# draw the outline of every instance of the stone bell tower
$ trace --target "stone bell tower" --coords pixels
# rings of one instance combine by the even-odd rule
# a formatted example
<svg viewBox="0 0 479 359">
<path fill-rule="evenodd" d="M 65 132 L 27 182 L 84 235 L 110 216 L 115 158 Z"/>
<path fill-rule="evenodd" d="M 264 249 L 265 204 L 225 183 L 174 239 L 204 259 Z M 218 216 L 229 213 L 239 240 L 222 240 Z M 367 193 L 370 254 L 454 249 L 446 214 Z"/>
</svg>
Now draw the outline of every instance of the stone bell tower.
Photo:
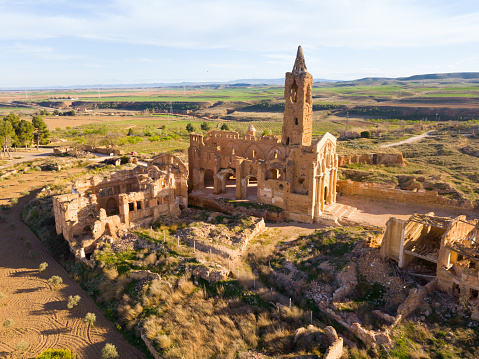
<svg viewBox="0 0 479 359">
<path fill-rule="evenodd" d="M 284 95 L 285 99 L 285 106 L 282 131 L 282 145 L 297 145 L 310 146 L 312 138 L 312 92 L 313 78 L 311 74 L 307 72 L 303 52 L 301 46 L 298 47 L 297 55 L 292 72 L 286 72 Z"/>
</svg>

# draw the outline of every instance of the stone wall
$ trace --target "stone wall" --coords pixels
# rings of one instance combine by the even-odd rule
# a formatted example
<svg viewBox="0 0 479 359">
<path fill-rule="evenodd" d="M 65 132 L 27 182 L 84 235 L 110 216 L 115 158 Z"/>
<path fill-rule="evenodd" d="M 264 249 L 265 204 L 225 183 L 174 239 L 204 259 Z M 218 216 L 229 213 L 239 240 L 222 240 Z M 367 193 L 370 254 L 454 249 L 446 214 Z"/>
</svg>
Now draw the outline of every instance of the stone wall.
<svg viewBox="0 0 479 359">
<path fill-rule="evenodd" d="M 80 256 L 81 249 L 87 254 L 92 252 L 103 236 L 109 236 L 114 238 L 131 228 L 148 224 L 159 216 L 172 213 L 178 215 L 181 208 L 187 207 L 187 182 L 188 174 L 187 167 L 175 156 L 164 154 L 154 158 L 152 164 L 146 167 L 138 166 L 131 170 L 118 171 L 105 178 L 94 176 L 88 180 L 76 181 L 72 188 L 72 193 L 53 197 L 53 207 L 57 234 L 61 234 L 69 243 L 74 253 Z"/>
<path fill-rule="evenodd" d="M 407 204 L 418 204 L 427 206 L 466 210 L 474 210 L 474 207 L 471 201 L 465 200 L 461 202 L 441 196 L 437 191 L 427 191 L 423 190 L 415 191 L 409 191 L 392 188 L 381 184 L 373 183 L 357 182 L 349 180 L 338 180 L 338 184 L 337 189 L 341 194 L 359 196 L 368 198 Z"/>
<path fill-rule="evenodd" d="M 338 166 L 344 166 L 348 164 L 369 164 L 378 165 L 382 164 L 395 165 L 405 165 L 405 161 L 403 157 L 402 153 L 377 153 L 373 154 L 351 155 L 338 155 Z"/>
</svg>

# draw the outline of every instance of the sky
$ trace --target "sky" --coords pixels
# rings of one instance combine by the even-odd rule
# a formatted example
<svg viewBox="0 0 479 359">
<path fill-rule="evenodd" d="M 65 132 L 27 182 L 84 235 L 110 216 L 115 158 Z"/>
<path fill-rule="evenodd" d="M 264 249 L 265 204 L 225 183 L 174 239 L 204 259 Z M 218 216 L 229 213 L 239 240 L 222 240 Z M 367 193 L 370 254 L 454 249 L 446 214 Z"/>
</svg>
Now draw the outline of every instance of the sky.
<svg viewBox="0 0 479 359">
<path fill-rule="evenodd" d="M 0 0 L 0 88 L 48 87 L 55 86 L 135 84 L 146 83 L 211 82 L 244 79 L 279 79 L 292 69 L 298 45 L 302 45 L 308 69 L 315 79 L 349 80 L 367 77 L 394 77 L 443 72 L 479 72 L 479 0 L 160 0 Z"/>
</svg>

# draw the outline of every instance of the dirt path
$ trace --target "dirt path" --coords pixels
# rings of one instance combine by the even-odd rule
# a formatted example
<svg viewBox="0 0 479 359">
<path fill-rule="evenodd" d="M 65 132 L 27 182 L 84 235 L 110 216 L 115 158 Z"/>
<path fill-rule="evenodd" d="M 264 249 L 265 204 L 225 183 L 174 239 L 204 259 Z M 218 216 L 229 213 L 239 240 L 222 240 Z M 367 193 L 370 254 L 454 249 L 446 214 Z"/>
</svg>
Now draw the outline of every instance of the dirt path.
<svg viewBox="0 0 479 359">
<path fill-rule="evenodd" d="M 69 348 L 78 358 L 89 359 L 101 357 L 101 350 L 106 343 L 113 343 L 117 348 L 121 358 L 146 358 L 139 350 L 127 343 L 93 301 L 52 257 L 40 241 L 20 219 L 21 208 L 35 196 L 32 194 L 21 199 L 6 216 L 6 223 L 0 223 L 1 234 L 0 241 L 0 290 L 7 296 L 0 300 L 0 322 L 4 323 L 7 319 L 13 319 L 13 325 L 9 328 L 0 327 L 0 358 L 17 358 L 16 346 L 22 339 L 30 344 L 26 357 L 31 358 L 48 348 Z M 72 310 L 66 308 L 69 295 L 79 295 L 81 299 L 79 305 Z M 63 283 L 54 291 L 46 280 L 53 275 L 61 276 Z M 96 314 L 96 324 L 92 327 L 85 325 L 82 320 L 88 312 Z M 37 269 L 42 262 L 49 263 L 45 274 L 39 274 Z"/>
<path fill-rule="evenodd" d="M 405 140 L 393 143 L 383 145 L 379 146 L 384 148 L 387 147 L 399 146 L 399 145 L 411 143 L 419 141 L 429 136 L 433 131 L 429 131 L 420 135 L 414 136 Z"/>
<path fill-rule="evenodd" d="M 339 196 L 336 202 L 358 208 L 349 218 L 350 219 L 358 223 L 363 223 L 380 227 L 385 227 L 388 220 L 392 217 L 405 220 L 415 213 L 425 214 L 426 213 L 433 212 L 438 216 L 455 217 L 459 215 L 466 215 L 470 219 L 479 217 L 479 212 L 461 211 L 453 209 L 441 208 L 436 208 L 428 206 L 405 204 L 369 199 L 351 196 Z"/>
</svg>

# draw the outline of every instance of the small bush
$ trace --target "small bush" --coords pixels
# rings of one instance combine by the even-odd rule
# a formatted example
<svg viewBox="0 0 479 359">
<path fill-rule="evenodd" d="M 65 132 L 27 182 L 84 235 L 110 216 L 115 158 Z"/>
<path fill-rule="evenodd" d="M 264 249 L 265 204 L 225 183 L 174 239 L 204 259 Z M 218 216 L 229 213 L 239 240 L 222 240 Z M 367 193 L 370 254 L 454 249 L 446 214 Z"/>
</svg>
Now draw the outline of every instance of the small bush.
<svg viewBox="0 0 479 359">
<path fill-rule="evenodd" d="M 370 139 L 371 138 L 371 134 L 370 131 L 363 131 L 360 133 L 361 137 L 362 138 L 366 138 Z"/>
<path fill-rule="evenodd" d="M 7 329 L 11 327 L 11 325 L 12 327 L 14 323 L 13 319 L 9 319 L 11 318 L 7 319 L 3 322 L 3 327 Z"/>
<path fill-rule="evenodd" d="M 23 353 L 28 349 L 29 345 L 29 343 L 23 340 L 21 340 L 18 344 L 17 342 L 16 348 L 17 352 L 22 353 Z"/>
<path fill-rule="evenodd" d="M 89 324 L 93 325 L 95 323 L 96 319 L 96 315 L 93 313 L 87 313 L 84 318 L 83 321 L 85 324 Z"/>
<path fill-rule="evenodd" d="M 28 191 L 23 191 L 19 193 L 23 196 L 27 196 L 31 193 Z"/>
<path fill-rule="evenodd" d="M 102 350 L 102 358 L 105 359 L 113 359 L 118 357 L 119 356 L 116 348 L 113 344 L 107 343 Z"/>
<path fill-rule="evenodd" d="M 53 276 L 48 279 L 48 284 L 52 285 L 54 288 L 63 283 L 63 281 L 61 277 L 57 276 Z"/>
<path fill-rule="evenodd" d="M 18 202 L 18 198 L 12 198 L 10 201 L 10 202 L 12 206 L 17 204 Z"/>
<path fill-rule="evenodd" d="M 4 299 L 6 296 L 3 292 L 0 292 L 0 300 Z"/>
<path fill-rule="evenodd" d="M 70 309 L 71 309 L 78 305 L 79 302 L 81 298 L 79 295 L 74 295 L 76 296 L 70 296 L 68 297 L 68 301 L 67 308 Z"/>
<path fill-rule="evenodd" d="M 36 252 L 32 250 L 30 250 L 28 255 L 30 255 L 28 256 L 32 259 L 36 258 Z"/>
<path fill-rule="evenodd" d="M 42 262 L 39 266 L 39 272 L 43 272 L 47 269 L 48 265 L 48 263 L 46 262 Z"/>
<path fill-rule="evenodd" d="M 66 349 L 54 349 L 56 350 L 51 349 L 47 349 L 36 357 L 35 359 L 73 359 L 73 356 L 70 350 Z"/>
</svg>

